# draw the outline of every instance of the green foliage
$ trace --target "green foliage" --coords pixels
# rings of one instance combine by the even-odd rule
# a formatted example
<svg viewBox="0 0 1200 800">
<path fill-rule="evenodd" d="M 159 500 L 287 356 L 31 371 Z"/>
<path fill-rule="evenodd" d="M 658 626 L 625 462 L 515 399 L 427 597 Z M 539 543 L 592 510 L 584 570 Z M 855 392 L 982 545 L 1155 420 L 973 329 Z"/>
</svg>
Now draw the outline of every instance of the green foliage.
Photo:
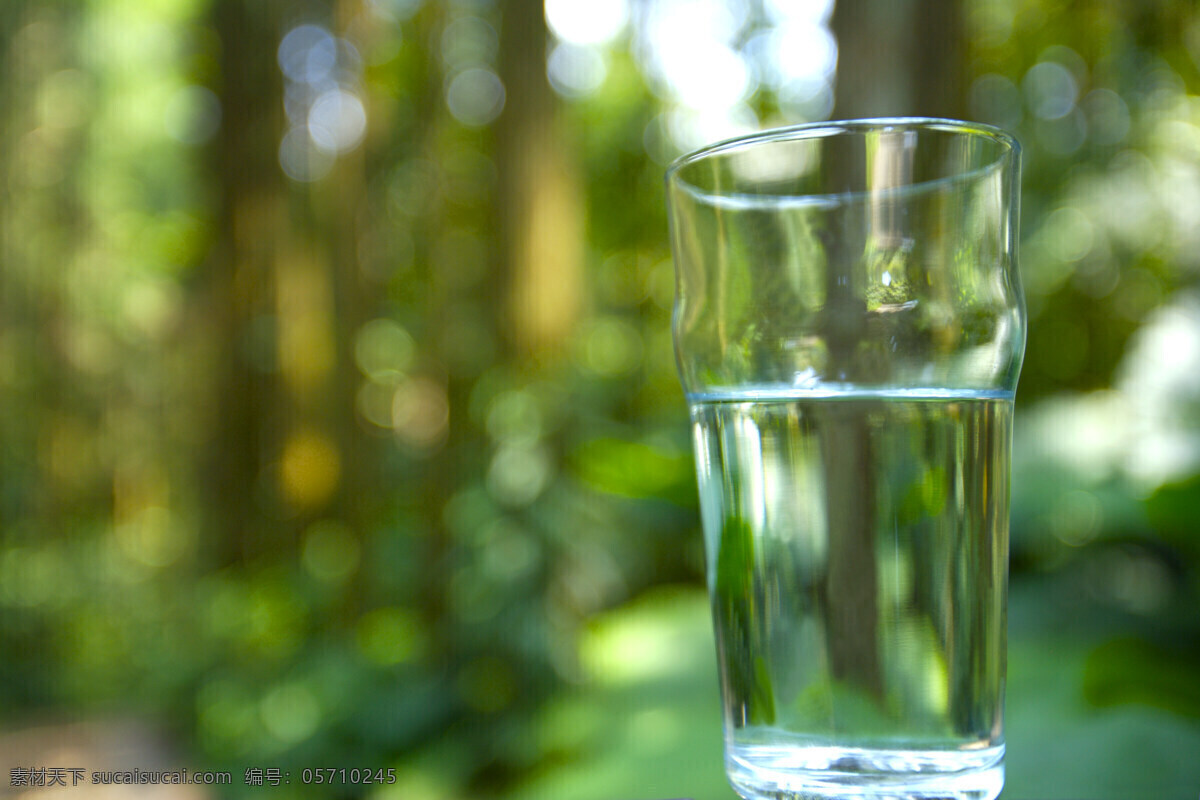
<svg viewBox="0 0 1200 800">
<path fill-rule="evenodd" d="M 769 725 L 774 723 L 776 715 L 776 702 L 770 674 L 755 644 L 761 637 L 764 621 L 759 607 L 762 601 L 755 588 L 756 562 L 753 530 L 747 521 L 735 516 L 726 517 L 721 531 L 717 557 L 714 605 L 725 651 L 722 655 L 730 677 L 727 690 L 735 693 L 746 692 L 745 696 L 736 695 L 732 702 L 734 707 L 743 709 L 750 724 Z"/>
<path fill-rule="evenodd" d="M 581 477 L 587 483 L 604 492 L 625 497 L 662 498 L 681 503 L 687 503 L 694 493 L 692 460 L 687 454 L 665 453 L 647 444 L 611 439 L 596 439 L 580 446 L 576 451 Z"/>
<path fill-rule="evenodd" d="M 372 798 L 722 796 L 719 719 L 685 407 L 668 331 L 673 295 L 662 188 L 671 106 L 650 87 L 628 37 L 606 47 L 607 78 L 595 93 L 567 100 L 544 93 L 552 135 L 566 156 L 532 183 L 561 191 L 538 207 L 577 221 L 577 232 L 549 232 L 540 255 L 578 252 L 530 280 L 570 313 L 553 341 L 530 347 L 517 335 L 532 314 L 513 298 L 525 262 L 513 256 L 522 234 L 514 143 L 530 110 L 510 59 L 544 50 L 541 33 L 512 24 L 519 3 L 312 2 L 302 14 L 355 45 L 344 70 L 369 119 L 364 140 L 311 184 L 287 179 L 278 160 L 290 120 L 276 52 L 296 10 L 254 0 L 12 1 L 0 8 L 0 177 L 8 191 L 0 215 L 0 704 L 6 730 L 57 718 L 141 716 L 162 726 L 195 768 L 395 766 L 399 783 Z M 1195 287 L 1194 194 L 1200 124 L 1195 29 L 1186 4 L 1000 1 L 972 5 L 970 77 L 1003 77 L 974 92 L 974 115 L 1015 127 L 1026 148 L 1022 266 L 1033 318 L 1022 383 L 1013 515 L 1014 597 L 1044 579 L 1060 592 L 1015 610 L 1009 737 L 1013 794 L 1049 797 L 1059 775 L 1101 792 L 1150 766 L 1163 795 L 1194 778 L 1196 652 L 1161 643 L 1196 639 L 1200 560 L 1192 523 L 1200 509 L 1194 458 L 1165 479 L 1139 480 L 1120 458 L 1087 449 L 1123 419 L 1160 419 L 1123 407 L 1080 437 L 1070 428 L 1112 397 L 1062 394 L 1116 385 L 1140 332 Z M 751 716 L 768 723 L 781 708 L 749 645 L 757 614 L 747 588 L 756 555 L 746 520 L 726 519 L 715 574 L 718 616 L 735 630 Z M 825 287 L 803 286 L 796 254 L 821 246 L 813 231 L 795 230 L 775 285 L 739 288 L 743 314 L 819 313 Z M 463 124 L 446 105 L 447 84 L 470 68 L 499 70 L 510 84 L 506 109 L 489 125 Z M 1058 62 L 1075 75 L 1079 102 L 1059 120 L 1034 115 L 1029 69 Z M 1093 637 L 1067 640 L 1045 633 L 1050 608 L 1081 615 Z M 914 480 L 907 507 L 939 507 L 947 475 Z M 985 305 L 962 335 L 987 337 Z M 764 88 L 747 102 L 761 110 L 781 106 Z M 759 309 L 751 296 L 765 289 L 778 303 Z M 892 302 L 901 283 L 867 300 Z M 288 796 L 330 796 L 293 785 Z"/>
<path fill-rule="evenodd" d="M 1200 696 L 1194 676 L 1196 654 L 1179 647 L 1165 648 L 1140 639 L 1118 638 L 1105 643 L 1092 651 L 1085 669 L 1084 692 L 1089 702 L 1098 707 L 1108 707 L 1130 703 L 1140 703 L 1200 719 Z"/>
</svg>

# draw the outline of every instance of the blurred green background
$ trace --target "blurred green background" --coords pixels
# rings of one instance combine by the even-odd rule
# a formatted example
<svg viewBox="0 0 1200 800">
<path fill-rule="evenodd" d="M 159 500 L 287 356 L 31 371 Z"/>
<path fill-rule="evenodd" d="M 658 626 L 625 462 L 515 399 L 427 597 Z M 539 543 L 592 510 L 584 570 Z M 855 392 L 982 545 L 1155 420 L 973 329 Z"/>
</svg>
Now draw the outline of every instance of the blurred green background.
<svg viewBox="0 0 1200 800">
<path fill-rule="evenodd" d="M 661 183 L 669 159 L 704 142 L 759 128 L 836 117 L 926 113 L 992 122 L 1015 131 L 1025 146 L 1021 263 L 1031 330 L 1015 420 L 1007 798 L 1193 797 L 1200 789 L 1200 259 L 1200 13 L 1176 0 L 519 0 L 3 0 L 0 24 L 0 638 L 0 796 L 20 765 L 230 769 L 234 785 L 187 797 L 370 797 L 378 800 L 724 798 L 719 708 L 685 403 L 675 375 L 668 324 L 673 292 Z M 303 787 L 303 767 L 395 768 L 395 785 Z M 291 785 L 245 787 L 247 768 L 290 770 Z"/>
</svg>

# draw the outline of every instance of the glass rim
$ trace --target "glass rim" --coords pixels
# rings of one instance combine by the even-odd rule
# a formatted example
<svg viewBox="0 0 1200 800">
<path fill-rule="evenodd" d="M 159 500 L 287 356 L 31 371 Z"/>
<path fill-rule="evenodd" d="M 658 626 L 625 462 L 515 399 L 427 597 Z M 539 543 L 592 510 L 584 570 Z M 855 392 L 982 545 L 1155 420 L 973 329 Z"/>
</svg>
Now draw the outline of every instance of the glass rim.
<svg viewBox="0 0 1200 800">
<path fill-rule="evenodd" d="M 837 207 L 850 201 L 880 194 L 871 191 L 764 194 L 708 191 L 681 177 L 682 170 L 711 158 L 743 151 L 758 145 L 797 140 L 812 140 L 862 132 L 895 130 L 936 131 L 993 141 L 1001 147 L 1001 154 L 989 163 L 973 170 L 887 189 L 886 194 L 919 194 L 945 185 L 979 177 L 1019 158 L 1022 148 L 1014 135 L 998 127 L 982 123 L 935 117 L 881 117 L 860 119 L 820 121 L 764 130 L 720 140 L 679 156 L 666 168 L 665 179 L 668 187 L 677 186 L 696 199 L 716 205 L 737 208 L 796 205 Z"/>
</svg>

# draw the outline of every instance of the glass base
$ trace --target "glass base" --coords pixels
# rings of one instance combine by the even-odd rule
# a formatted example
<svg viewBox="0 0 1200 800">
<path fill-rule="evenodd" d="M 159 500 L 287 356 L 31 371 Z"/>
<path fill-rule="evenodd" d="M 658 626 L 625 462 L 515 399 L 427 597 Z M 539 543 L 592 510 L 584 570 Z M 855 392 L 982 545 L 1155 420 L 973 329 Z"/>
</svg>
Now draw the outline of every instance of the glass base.
<svg viewBox="0 0 1200 800">
<path fill-rule="evenodd" d="M 880 749 L 751 745 L 729 747 L 726 760 L 727 773 L 734 790 L 745 800 L 823 800 L 836 798 L 844 800 L 993 800 L 1000 794 L 1004 780 L 1004 746 L 965 751 Z"/>
</svg>

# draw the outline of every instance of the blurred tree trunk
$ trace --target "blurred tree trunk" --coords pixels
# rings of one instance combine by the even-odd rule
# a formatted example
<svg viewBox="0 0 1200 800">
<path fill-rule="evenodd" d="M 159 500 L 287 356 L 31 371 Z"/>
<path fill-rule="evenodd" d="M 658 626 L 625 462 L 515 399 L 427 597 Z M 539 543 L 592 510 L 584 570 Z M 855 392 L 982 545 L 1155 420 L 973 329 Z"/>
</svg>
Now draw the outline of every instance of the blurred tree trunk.
<svg viewBox="0 0 1200 800">
<path fill-rule="evenodd" d="M 838 0 L 831 23 L 839 48 L 834 119 L 847 119 L 892 116 L 931 116 L 961 118 L 965 112 L 966 72 L 962 6 L 957 0 Z M 830 546 L 827 593 L 831 667 L 836 679 L 847 680 L 881 698 L 884 690 L 878 638 L 878 607 L 875 538 L 881 521 L 876 519 L 870 434 L 865 408 L 860 414 L 850 406 L 846 417 L 827 429 L 822 443 L 829 509 Z M 860 286 L 855 290 L 854 279 L 867 239 L 846 233 L 835 243 L 830 256 L 839 263 L 832 271 L 852 276 L 844 285 L 831 274 L 828 288 L 830 312 L 846 319 L 866 319 Z M 830 340 L 831 355 L 849 361 L 860 334 L 852 326 L 834 325 L 843 335 Z M 866 175 L 841 175 L 843 185 L 862 187 Z M 860 503 L 847 504 L 851 497 L 861 497 Z"/>
<path fill-rule="evenodd" d="M 213 155 L 221 188 L 220 223 L 208 288 L 218 392 L 209 458 L 211 523 L 224 543 L 219 560 L 229 562 L 295 546 L 295 533 L 312 520 L 328 515 L 352 525 L 361 517 L 359 505 L 371 464 L 364 462 L 354 400 L 359 381 L 354 369 L 353 342 L 364 313 L 356 260 L 357 227 L 366 190 L 361 152 L 342 154 L 329 175 L 300 192 L 290 188 L 277 160 L 283 128 L 281 75 L 275 51 L 290 16 L 286 4 L 253 0 L 215 0 L 211 17 L 221 39 L 222 127 Z M 358 11 L 358 0 L 340 0 L 328 6 L 336 34 Z"/>
<path fill-rule="evenodd" d="M 362 381 L 354 354 L 356 337 L 362 325 L 375 314 L 383 315 L 377 291 L 374 298 L 359 269 L 359 245 L 369 227 L 366 143 L 352 152 L 343 154 L 313 209 L 318 217 L 329 220 L 328 271 L 331 290 L 332 330 L 336 358 L 327 382 L 327 415 L 341 464 L 339 485 L 330 510 L 346 523 L 356 541 L 361 543 L 368 526 L 378 519 L 379 499 L 386 496 L 389 488 L 383 484 L 381 468 L 359 422 L 356 400 Z M 349 30 L 355 19 L 364 15 L 364 0 L 336 0 L 333 16 L 336 36 Z M 342 591 L 343 613 L 348 618 L 360 610 L 363 600 L 362 581 L 353 581 Z M 374 122 L 368 106 L 368 126 Z"/>
<path fill-rule="evenodd" d="M 107 407 L 93 386 L 77 379 L 84 366 L 72 354 L 72 305 L 68 280 L 90 222 L 71 171 L 77 167 L 84 140 L 81 126 L 53 130 L 54 109 L 44 108 L 47 83 L 57 72 L 77 67 L 77 54 L 67 42 L 84 12 L 70 3 L 16 1 L 0 10 L 0 63 L 5 69 L 0 85 L 0 134 L 9 146 L 0 162 L 0 184 L 6 191 L 0 218 L 0 339 L 8 389 L 14 388 L 0 431 L 0 540 L 15 520 L 37 518 L 39 535 L 62 531 L 76 512 L 100 510 L 107 514 L 109 496 L 80 495 L 69 477 L 83 449 L 65 433 L 99 426 Z"/>
<path fill-rule="evenodd" d="M 16 185 L 21 164 L 19 155 L 7 148 L 0 160 L 0 185 L 6 188 L 7 201 L 0 209 L 0 340 L 9 343 L 24 330 L 36 330 L 28 318 L 33 307 L 21 274 L 26 238 L 22 236 L 18 207 L 9 194 Z M 0 65 L 3 69 L 0 85 L 0 106 L 6 111 L 0 118 L 0 135 L 5 143 L 19 142 L 35 124 L 29 107 L 36 78 L 26 59 L 17 50 L 17 36 L 28 19 L 27 0 L 15 0 L 6 4 L 0 14 Z M 36 473 L 35 432 L 17 422 L 23 416 L 10 410 L 0 417 L 0 503 L 0 544 L 5 543 L 16 523 L 27 510 L 24 506 L 29 493 L 22 484 L 32 482 Z M 4 356 L 11 361 L 17 354 L 10 349 Z"/>
<path fill-rule="evenodd" d="M 876 519 L 868 404 L 847 400 L 838 405 L 839 416 L 830 419 L 820 434 L 825 484 L 829 548 L 825 595 L 830 667 L 835 679 L 854 685 L 876 698 L 883 698 L 883 674 L 879 655 L 877 569 L 875 547 Z M 867 317 L 860 263 L 866 244 L 865 229 L 849 218 L 842 231 L 827 238 L 826 246 L 829 262 L 826 284 L 827 299 L 824 324 L 835 379 L 867 383 L 873 376 L 860 375 L 855 363 L 860 341 L 866 336 L 865 325 Z M 858 161 L 838 160 L 831 163 L 835 185 L 849 190 L 863 185 L 866 178 Z"/>
<path fill-rule="evenodd" d="M 259 501 L 265 484 L 263 471 L 272 445 L 268 423 L 276 422 L 279 398 L 272 373 L 275 298 L 273 274 L 276 257 L 286 240 L 286 188 L 277 161 L 280 130 L 280 75 L 274 47 L 263 46 L 279 39 L 279 4 L 268 0 L 213 0 L 210 20 L 220 39 L 220 85 L 216 88 L 223 109 L 220 131 L 210 152 L 219 189 L 217 237 L 204 280 L 205 308 L 200 312 L 216 396 L 210 399 L 211 436 L 207 444 L 207 529 L 218 563 L 231 563 L 267 549 L 270 526 Z"/>
<path fill-rule="evenodd" d="M 315 182 L 290 186 L 279 178 L 275 182 L 282 201 L 291 201 L 277 222 L 287 230 L 287 237 L 269 264 L 272 287 L 279 379 L 273 393 L 275 406 L 257 409 L 256 425 L 267 434 L 263 444 L 279 459 L 279 471 L 267 473 L 264 480 L 278 490 L 277 507 L 290 521 L 272 523 L 282 536 L 291 536 L 318 519 L 341 524 L 357 544 L 376 510 L 375 499 L 381 496 L 380 473 L 358 421 L 356 394 L 362 382 L 354 356 L 355 338 L 373 305 L 358 269 L 358 244 L 362 226 L 369 224 L 365 208 L 368 197 L 364 147 L 339 154 L 329 174 Z M 336 38 L 346 35 L 362 9 L 362 0 L 330 0 L 328 7 L 331 32 Z M 346 621 L 356 614 L 363 599 L 361 583 L 352 581 L 340 593 L 334 613 Z M 288 32 L 286 23 L 274 35 L 275 42 Z M 298 542 L 283 542 L 298 549 Z"/>
<path fill-rule="evenodd" d="M 848 119 L 887 116 L 930 116 L 960 118 L 966 113 L 966 46 L 962 3 L 957 0 L 837 0 L 831 23 L 839 48 L 834 119 Z"/>
<path fill-rule="evenodd" d="M 509 311 L 506 325 L 517 351 L 529 355 L 555 348 L 572 328 L 579 312 L 582 277 L 583 244 L 582 191 L 559 121 L 556 98 L 546 76 L 547 31 L 542 0 L 512 0 L 504 5 L 504 27 L 499 62 L 500 77 L 506 89 L 506 106 L 496 126 L 500 180 L 498 201 L 509 285 Z"/>
</svg>

